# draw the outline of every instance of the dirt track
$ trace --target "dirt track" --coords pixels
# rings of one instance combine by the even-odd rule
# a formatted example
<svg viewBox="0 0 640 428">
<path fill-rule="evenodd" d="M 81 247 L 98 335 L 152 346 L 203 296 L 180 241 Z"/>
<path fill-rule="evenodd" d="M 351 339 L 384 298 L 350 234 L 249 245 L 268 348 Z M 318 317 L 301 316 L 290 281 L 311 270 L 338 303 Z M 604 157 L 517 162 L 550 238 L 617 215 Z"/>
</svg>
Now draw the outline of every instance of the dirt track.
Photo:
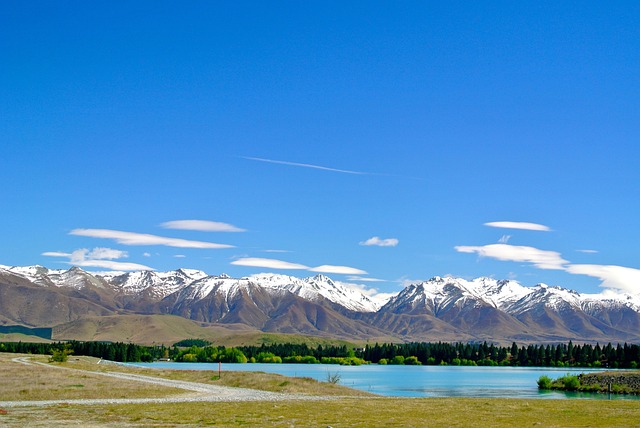
<svg viewBox="0 0 640 428">
<path fill-rule="evenodd" d="M 83 373 L 117 378 L 129 381 L 141 382 L 182 389 L 189 392 L 179 395 L 160 398 L 131 398 L 70 399 L 28 401 L 0 401 L 0 408 L 46 406 L 60 404 L 100 405 L 105 404 L 133 404 L 156 403 L 205 402 L 261 401 L 306 400 L 320 400 L 325 397 L 312 396 L 297 394 L 289 394 L 213 385 L 200 383 L 165 379 L 150 376 L 113 372 L 104 372 L 88 371 L 63 367 L 56 367 L 61 370 L 70 370 Z M 29 357 L 19 357 L 11 360 L 18 364 L 53 366 L 42 363 L 29 361 Z"/>
</svg>

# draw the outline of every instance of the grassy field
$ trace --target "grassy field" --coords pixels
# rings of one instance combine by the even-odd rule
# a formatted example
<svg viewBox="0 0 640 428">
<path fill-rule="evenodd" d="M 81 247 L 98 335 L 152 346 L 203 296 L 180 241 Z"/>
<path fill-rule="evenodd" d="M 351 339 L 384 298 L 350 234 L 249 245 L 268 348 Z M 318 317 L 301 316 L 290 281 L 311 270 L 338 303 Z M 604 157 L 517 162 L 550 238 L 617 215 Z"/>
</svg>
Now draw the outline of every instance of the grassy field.
<svg viewBox="0 0 640 428">
<path fill-rule="evenodd" d="M 130 342 L 143 345 L 154 345 L 163 344 L 170 346 L 174 343 L 187 338 L 199 338 L 208 340 L 217 345 L 233 346 L 270 344 L 271 343 L 305 343 L 313 347 L 330 344 L 335 345 L 354 345 L 363 346 L 364 343 L 342 340 L 334 338 L 278 333 L 266 333 L 241 324 L 231 325 L 226 325 L 203 323 L 172 315 L 115 315 L 110 316 L 93 317 L 85 318 L 54 327 L 53 332 L 53 340 L 58 341 L 68 340 Z M 395 342 L 397 338 L 389 336 L 372 339 L 372 341 L 387 342 Z M 22 341 L 35 341 L 30 339 Z"/>
<path fill-rule="evenodd" d="M 301 392 L 322 396 L 332 395 L 341 397 L 333 400 L 270 402 L 200 403 L 126 405 L 75 405 L 65 404 L 43 407 L 0 409 L 0 426 L 17 427 L 27 426 L 40 427 L 56 425 L 75 426 L 107 426 L 193 427 L 200 426 L 347 427 L 396 426 L 400 427 L 485 426 L 499 427 L 526 426 L 565 427 L 627 427 L 640 425 L 640 401 L 573 400 L 467 399 L 452 398 L 440 399 L 413 399 L 381 398 L 335 385 L 298 378 L 286 378 L 278 375 L 223 372 L 222 379 L 215 378 L 217 373 L 188 371 L 158 371 L 146 369 L 129 369 L 122 366 L 97 364 L 95 358 L 71 358 L 64 366 L 86 370 L 121 371 L 125 370 L 168 378 L 211 383 L 219 383 L 278 391 Z M 0 354 L 0 400 L 27 400 L 53 398 L 158 397 L 183 393 L 175 389 L 106 378 L 88 373 L 58 370 L 52 367 L 28 366 L 10 361 L 16 354 Z M 37 357 L 41 361 L 46 361 L 46 357 Z"/>
</svg>

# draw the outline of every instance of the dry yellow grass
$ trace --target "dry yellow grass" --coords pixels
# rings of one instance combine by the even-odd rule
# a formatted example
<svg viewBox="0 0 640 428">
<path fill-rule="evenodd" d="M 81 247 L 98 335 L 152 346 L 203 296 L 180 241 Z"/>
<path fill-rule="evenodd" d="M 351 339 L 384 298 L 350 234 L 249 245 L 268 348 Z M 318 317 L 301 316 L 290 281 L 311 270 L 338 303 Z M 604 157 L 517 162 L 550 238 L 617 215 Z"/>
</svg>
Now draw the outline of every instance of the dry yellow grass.
<svg viewBox="0 0 640 428">
<path fill-rule="evenodd" d="M 387 398 L 359 399 L 350 398 L 331 401 L 250 402 L 228 403 L 197 403 L 89 406 L 57 406 L 41 409 L 10 409 L 6 415 L 0 415 L 0 425 L 11 427 L 20 427 L 24 426 L 41 427 L 59 424 L 85 426 L 106 426 L 192 427 L 207 426 L 225 427 L 244 426 L 279 427 L 485 427 L 539 426 L 548 427 L 625 427 L 638 426 L 640 407 L 637 402 L 625 401 L 557 400 L 472 399 L 397 399 Z"/>
<path fill-rule="evenodd" d="M 183 390 L 172 388 L 161 388 L 157 386 L 135 382 L 127 382 L 117 379 L 75 371 L 61 370 L 53 364 L 49 367 L 16 363 L 11 359 L 22 356 L 18 354 L 0 354 L 0 400 L 5 401 L 22 400 L 20 401 L 63 399 L 90 398 L 127 398 L 160 397 L 183 393 Z M 96 359 L 91 363 L 83 358 L 77 361 L 73 357 L 71 361 L 60 366 L 81 368 L 95 366 Z M 45 356 L 28 356 L 35 361 L 46 362 L 49 358 Z"/>
<path fill-rule="evenodd" d="M 310 427 L 466 427 L 481 426 L 502 427 L 525 426 L 564 427 L 621 427 L 638 426 L 640 418 L 640 401 L 575 400 L 465 399 L 456 398 L 436 399 L 381 398 L 369 395 L 317 401 L 248 402 L 94 405 L 60 405 L 41 407 L 6 409 L 6 414 L 0 413 L 0 426 L 15 427 L 42 427 L 56 425 L 92 427 L 140 426 L 161 427 L 235 426 Z M 0 353 L 0 396 L 2 400 L 23 398 L 17 396 L 24 387 L 22 382 L 29 381 L 37 385 L 24 394 L 26 399 L 33 399 L 48 389 L 66 397 L 150 397 L 170 393 L 171 389 L 118 380 L 114 381 L 86 373 L 70 376 L 68 372 L 47 367 L 28 367 L 9 361 L 17 355 Z M 344 388 L 326 384 L 314 386 L 308 380 L 274 375 L 224 372 L 221 380 L 211 379 L 216 373 L 188 371 L 158 371 L 147 369 L 134 369 L 113 365 L 96 365 L 95 359 L 73 358 L 65 366 L 110 371 L 127 371 L 175 379 L 198 381 L 205 383 L 229 382 L 244 386 L 260 386 L 266 389 L 297 392 L 296 388 L 321 395 L 344 394 Z M 47 357 L 38 357 L 43 362 Z"/>
</svg>

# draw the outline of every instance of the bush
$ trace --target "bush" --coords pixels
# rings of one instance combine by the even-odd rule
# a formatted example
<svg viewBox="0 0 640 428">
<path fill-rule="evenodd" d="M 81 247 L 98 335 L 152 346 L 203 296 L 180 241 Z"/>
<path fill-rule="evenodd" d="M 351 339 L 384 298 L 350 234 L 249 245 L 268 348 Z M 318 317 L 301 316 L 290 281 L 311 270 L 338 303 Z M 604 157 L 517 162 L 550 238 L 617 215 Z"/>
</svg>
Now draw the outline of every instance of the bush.
<svg viewBox="0 0 640 428">
<path fill-rule="evenodd" d="M 404 360 L 404 364 L 407 365 L 420 365 L 422 364 L 418 359 L 416 356 L 409 356 Z"/>
<path fill-rule="evenodd" d="M 150 363 L 148 362 L 153 362 L 154 359 L 152 355 L 148 353 L 143 353 L 140 357 L 140 361 L 143 362 Z"/>
<path fill-rule="evenodd" d="M 405 358 L 401 355 L 397 355 L 393 357 L 389 363 L 395 365 L 404 365 L 405 363 Z"/>
<path fill-rule="evenodd" d="M 578 377 L 574 375 L 568 375 L 567 373 L 567 376 L 563 377 L 562 380 L 565 390 L 571 391 L 575 391 L 579 389 L 580 385 L 580 381 Z"/>
<path fill-rule="evenodd" d="M 543 375 L 542 377 L 541 375 L 537 382 L 538 386 L 539 389 L 544 390 L 551 390 L 552 380 L 550 377 Z"/>
<path fill-rule="evenodd" d="M 66 348 L 62 349 L 52 349 L 52 355 L 49 359 L 49 362 L 65 362 L 68 360 L 68 356 L 73 353 L 73 350 Z"/>
<path fill-rule="evenodd" d="M 256 361 L 259 363 L 282 363 L 282 361 L 281 357 L 277 356 L 270 352 L 260 352 L 256 357 Z"/>
<path fill-rule="evenodd" d="M 333 384 L 337 384 L 340 382 L 341 378 L 341 374 L 338 372 L 333 373 L 329 372 L 327 372 L 327 382 Z"/>
<path fill-rule="evenodd" d="M 381 358 L 378 362 L 379 365 L 386 365 L 388 364 L 388 360 L 384 358 Z"/>
<path fill-rule="evenodd" d="M 181 361 L 184 362 L 198 362 L 198 359 L 196 354 L 188 353 L 181 356 Z"/>
<path fill-rule="evenodd" d="M 307 364 L 317 364 L 319 361 L 313 356 L 288 356 L 290 357 L 285 357 L 281 360 L 285 363 Z"/>
</svg>

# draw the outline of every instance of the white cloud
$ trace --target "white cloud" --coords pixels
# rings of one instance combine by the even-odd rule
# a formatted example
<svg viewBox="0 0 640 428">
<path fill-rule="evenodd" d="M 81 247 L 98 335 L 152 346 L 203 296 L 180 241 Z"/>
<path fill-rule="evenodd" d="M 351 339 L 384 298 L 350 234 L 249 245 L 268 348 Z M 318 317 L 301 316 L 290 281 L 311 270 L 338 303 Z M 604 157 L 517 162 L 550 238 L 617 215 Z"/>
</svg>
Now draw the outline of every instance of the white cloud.
<svg viewBox="0 0 640 428">
<path fill-rule="evenodd" d="M 172 257 L 176 258 L 186 258 L 186 255 L 181 254 L 177 254 Z"/>
<path fill-rule="evenodd" d="M 374 246 L 389 247 L 393 247 L 398 246 L 399 240 L 395 238 L 382 239 L 376 236 L 370 238 L 365 241 L 360 242 L 359 244 L 365 246 Z"/>
<path fill-rule="evenodd" d="M 353 281 L 372 282 L 386 282 L 385 280 L 381 279 L 365 277 L 355 276 L 350 276 L 347 278 L 349 281 Z"/>
<path fill-rule="evenodd" d="M 640 292 L 640 269 L 611 265 L 577 264 L 567 266 L 566 271 L 572 274 L 579 274 L 599 278 L 602 282 L 600 286 L 606 288 L 613 289 L 629 293 L 636 294 Z"/>
<path fill-rule="evenodd" d="M 161 227 L 169 229 L 191 230 L 209 232 L 244 232 L 247 231 L 230 224 L 219 222 L 200 220 L 176 220 L 162 223 Z"/>
<path fill-rule="evenodd" d="M 523 230 L 540 231 L 551 231 L 551 229 L 547 226 L 540 224 L 525 222 L 499 221 L 497 222 L 492 222 L 484 223 L 485 226 L 500 228 L 517 229 Z"/>
<path fill-rule="evenodd" d="M 85 256 L 88 259 L 104 259 L 111 260 L 123 258 L 128 258 L 128 252 L 109 248 L 99 247 L 87 252 Z"/>
<path fill-rule="evenodd" d="M 143 255 L 145 257 L 151 257 L 151 254 L 147 252 L 144 252 Z"/>
<path fill-rule="evenodd" d="M 533 247 L 523 246 L 516 246 L 505 244 L 491 244 L 483 246 L 455 246 L 456 251 L 464 253 L 475 253 L 482 257 L 487 257 L 505 261 L 526 262 L 531 263 L 536 267 L 543 269 L 563 270 L 565 265 L 569 263 L 561 257 L 560 253 L 553 251 L 541 250 Z"/>
<path fill-rule="evenodd" d="M 286 269 L 305 270 L 309 269 L 307 266 L 303 265 L 274 259 L 245 257 L 232 261 L 231 264 L 241 266 L 256 267 L 274 269 Z"/>
<path fill-rule="evenodd" d="M 300 264 L 275 259 L 265 258 L 243 257 L 231 262 L 232 265 L 276 269 L 284 269 L 307 270 L 312 272 L 325 273 L 339 274 L 356 275 L 367 274 L 367 272 L 360 269 L 345 266 L 323 265 L 315 267 L 311 267 Z"/>
<path fill-rule="evenodd" d="M 367 274 L 367 272 L 360 269 L 344 266 L 324 265 L 307 269 L 313 272 L 326 273 L 341 274 L 356 275 Z"/>
<path fill-rule="evenodd" d="M 44 252 L 40 255 L 51 257 L 71 257 L 72 255 L 71 253 L 57 252 Z"/>
<path fill-rule="evenodd" d="M 65 257 L 69 258 L 68 264 L 83 267 L 94 267 L 113 270 L 124 271 L 147 270 L 155 270 L 145 265 L 134 263 L 113 261 L 114 259 L 127 258 L 128 252 L 109 248 L 99 247 L 92 250 L 84 248 L 76 250 L 71 253 L 57 252 L 45 252 L 41 255 L 56 257 Z"/>
<path fill-rule="evenodd" d="M 106 269 L 110 270 L 123 271 L 155 270 L 154 269 L 145 265 L 127 262 L 120 262 L 108 260 L 83 260 L 85 261 L 69 262 L 70 264 L 81 267 L 94 267 Z"/>
<path fill-rule="evenodd" d="M 508 242 L 512 237 L 512 235 L 504 235 L 497 241 L 502 244 L 507 244 Z"/>
<path fill-rule="evenodd" d="M 532 263 L 536 268 L 545 269 L 563 270 L 571 274 L 592 276 L 601 280 L 600 286 L 607 289 L 635 294 L 640 293 L 640 269 L 626 267 L 614 265 L 582 264 L 572 264 L 568 261 L 563 259 L 559 252 L 542 250 L 536 248 L 523 246 L 515 246 L 503 244 L 494 244 L 482 246 L 455 246 L 456 251 L 466 253 L 475 253 L 482 257 L 487 257 L 505 261 L 525 262 Z M 596 252 L 587 250 L 586 252 Z"/>
<path fill-rule="evenodd" d="M 187 240 L 176 238 L 164 237 L 160 236 L 130 232 L 102 229 L 75 229 L 70 232 L 71 235 L 90 237 L 95 238 L 112 239 L 123 245 L 160 245 L 181 248 L 216 249 L 229 248 L 234 248 L 230 245 L 213 243 L 209 242 Z"/>
<path fill-rule="evenodd" d="M 575 250 L 582 253 L 595 254 L 599 252 L 597 250 L 587 249 L 582 249 L 578 250 Z"/>
</svg>

